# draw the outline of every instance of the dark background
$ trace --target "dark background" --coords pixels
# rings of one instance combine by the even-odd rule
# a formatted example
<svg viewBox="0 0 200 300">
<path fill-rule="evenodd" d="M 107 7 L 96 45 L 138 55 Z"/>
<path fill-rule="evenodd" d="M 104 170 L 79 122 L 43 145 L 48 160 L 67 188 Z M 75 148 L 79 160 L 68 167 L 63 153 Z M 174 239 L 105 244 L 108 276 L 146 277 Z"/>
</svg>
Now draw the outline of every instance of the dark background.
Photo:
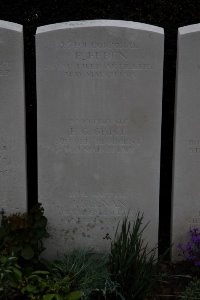
<svg viewBox="0 0 200 300">
<path fill-rule="evenodd" d="M 173 138 L 174 114 L 175 82 L 177 27 L 200 23 L 200 0 L 39 0 L 0 0 L 0 19 L 18 23 L 24 25 L 26 89 L 26 107 L 27 137 L 28 191 L 29 208 L 37 202 L 37 148 L 36 143 L 37 139 L 36 112 L 36 91 L 35 68 L 35 51 L 34 36 L 36 31 L 36 27 L 53 23 L 77 20 L 107 19 L 126 20 L 146 23 L 159 26 L 165 28 L 165 50 L 164 73 L 163 106 L 162 138 L 161 161 L 160 209 L 160 230 L 159 234 L 160 244 L 160 254 L 170 245 L 170 222 L 171 200 L 172 164 Z"/>
</svg>

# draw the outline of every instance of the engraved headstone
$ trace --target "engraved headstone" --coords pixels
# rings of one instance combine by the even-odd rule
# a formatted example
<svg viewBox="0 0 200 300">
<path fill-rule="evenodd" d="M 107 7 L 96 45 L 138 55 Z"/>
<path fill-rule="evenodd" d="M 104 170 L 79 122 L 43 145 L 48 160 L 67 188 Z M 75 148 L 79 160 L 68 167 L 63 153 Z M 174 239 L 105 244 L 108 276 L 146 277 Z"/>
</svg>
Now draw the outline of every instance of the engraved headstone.
<svg viewBox="0 0 200 300">
<path fill-rule="evenodd" d="M 4 210 L 6 214 L 12 213 L 23 212 L 25 211 L 27 206 L 26 199 L 26 178 L 25 155 L 25 114 L 24 91 L 24 70 L 23 47 L 23 33 L 21 25 L 5 21 L 0 21 L 0 210 Z"/>
<path fill-rule="evenodd" d="M 39 27 L 36 34 L 37 76 L 38 121 L 38 142 L 39 200 L 43 205 L 49 221 L 52 238 L 48 247 L 49 255 L 55 255 L 57 249 L 61 253 L 76 247 L 91 247 L 98 251 L 103 251 L 108 248 L 117 224 L 128 212 L 131 218 L 139 211 L 144 212 L 146 222 L 151 221 L 146 234 L 151 245 L 155 245 L 158 240 L 159 182 L 162 87 L 163 57 L 163 29 L 149 25 L 124 21 L 97 20 L 93 21 L 70 22 Z"/>
<path fill-rule="evenodd" d="M 200 24 L 179 28 L 178 35 L 177 71 L 176 102 L 174 149 L 174 163 L 173 186 L 173 205 L 172 209 L 173 217 L 172 224 L 173 260 L 178 259 L 177 244 L 188 241 L 190 228 L 195 227 L 200 227 L 200 140 L 200 101 L 199 103 L 200 88 Z"/>
</svg>

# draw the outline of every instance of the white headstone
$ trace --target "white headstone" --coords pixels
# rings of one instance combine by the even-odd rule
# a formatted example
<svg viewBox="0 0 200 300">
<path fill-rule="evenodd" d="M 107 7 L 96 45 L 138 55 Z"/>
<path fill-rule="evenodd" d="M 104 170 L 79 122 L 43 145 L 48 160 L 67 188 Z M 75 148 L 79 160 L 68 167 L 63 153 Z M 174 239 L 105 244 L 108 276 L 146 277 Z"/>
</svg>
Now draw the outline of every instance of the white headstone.
<svg viewBox="0 0 200 300">
<path fill-rule="evenodd" d="M 177 244 L 188 241 L 189 236 L 188 234 L 191 227 L 200 227 L 200 24 L 179 28 L 178 35 L 177 83 L 176 90 L 176 104 L 174 148 L 174 164 L 173 187 L 173 207 L 172 211 L 173 215 L 172 226 L 173 260 L 177 259 Z"/>
<path fill-rule="evenodd" d="M 20 212 L 24 212 L 27 206 L 26 199 L 26 178 L 25 155 L 25 114 L 24 91 L 24 70 L 23 47 L 23 31 L 21 25 L 4 21 L 0 21 L 0 210 L 4 210 L 6 214 Z"/>
<path fill-rule="evenodd" d="M 48 248 L 50 255 L 54 255 L 57 249 L 60 253 L 76 247 L 91 247 L 98 251 L 103 251 L 108 248 L 117 224 L 128 212 L 133 216 L 139 211 L 144 212 L 145 222 L 151 221 L 146 233 L 151 246 L 158 242 L 159 181 L 162 90 L 163 56 L 163 42 L 164 38 L 163 29 L 149 25 L 125 21 L 95 20 L 55 24 L 38 28 L 36 35 L 38 122 L 38 146 L 39 200 L 43 205 L 49 221 L 52 238 Z"/>
</svg>

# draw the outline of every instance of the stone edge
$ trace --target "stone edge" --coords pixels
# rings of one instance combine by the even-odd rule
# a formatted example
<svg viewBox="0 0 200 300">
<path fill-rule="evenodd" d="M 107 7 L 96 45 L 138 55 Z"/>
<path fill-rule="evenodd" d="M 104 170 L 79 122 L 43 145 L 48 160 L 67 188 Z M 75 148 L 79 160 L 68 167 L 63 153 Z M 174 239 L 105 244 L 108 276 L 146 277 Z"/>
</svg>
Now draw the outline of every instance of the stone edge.
<svg viewBox="0 0 200 300">
<path fill-rule="evenodd" d="M 129 21 L 117 20 L 93 20 L 87 21 L 76 21 L 57 23 L 38 27 L 36 33 L 37 34 L 45 33 L 50 31 L 66 29 L 80 28 L 95 27 L 107 27 L 105 26 L 111 27 L 115 27 L 135 29 L 147 31 L 162 34 L 164 34 L 164 29 L 160 27 L 143 23 Z"/>
<path fill-rule="evenodd" d="M 11 22 L 0 20 L 0 29 L 4 29 L 13 30 L 18 32 L 22 32 L 23 30 L 23 26 L 19 24 Z"/>
<path fill-rule="evenodd" d="M 199 31 L 200 33 L 200 23 L 196 24 L 195 24 L 182 27 L 178 28 L 178 33 L 179 35 L 183 35 L 191 33 L 194 33 Z"/>
</svg>

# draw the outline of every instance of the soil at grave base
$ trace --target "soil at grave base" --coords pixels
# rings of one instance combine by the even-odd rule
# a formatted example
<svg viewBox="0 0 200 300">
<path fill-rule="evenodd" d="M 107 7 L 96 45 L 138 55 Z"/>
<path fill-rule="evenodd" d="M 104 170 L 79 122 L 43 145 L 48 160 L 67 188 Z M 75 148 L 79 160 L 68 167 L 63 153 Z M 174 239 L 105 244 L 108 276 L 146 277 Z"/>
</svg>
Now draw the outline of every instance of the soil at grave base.
<svg viewBox="0 0 200 300">
<path fill-rule="evenodd" d="M 159 279 L 155 286 L 151 297 L 149 297 L 144 300 L 169 300 L 180 299 L 181 296 L 185 289 L 188 285 L 193 279 L 200 278 L 200 268 L 198 267 L 193 267 L 187 262 L 184 261 L 176 263 L 168 262 L 161 263 L 159 268 L 160 274 L 162 274 Z"/>
</svg>

